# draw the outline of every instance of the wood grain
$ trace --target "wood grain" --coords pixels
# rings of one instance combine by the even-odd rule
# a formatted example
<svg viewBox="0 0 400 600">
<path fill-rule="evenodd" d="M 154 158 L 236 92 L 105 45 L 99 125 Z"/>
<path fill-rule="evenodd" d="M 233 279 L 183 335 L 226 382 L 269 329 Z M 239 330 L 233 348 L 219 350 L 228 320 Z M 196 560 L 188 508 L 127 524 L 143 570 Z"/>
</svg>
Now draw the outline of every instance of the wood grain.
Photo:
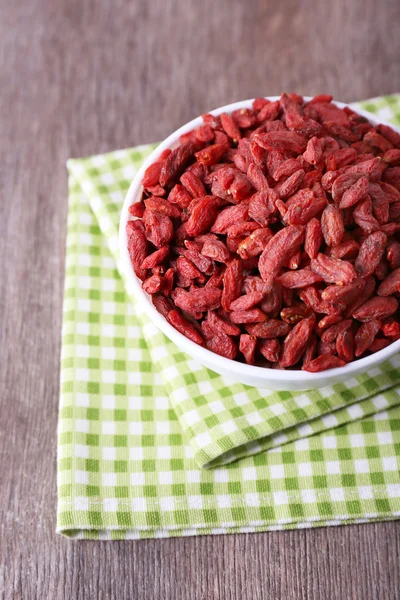
<svg viewBox="0 0 400 600">
<path fill-rule="evenodd" d="M 400 598 L 400 522 L 261 534 L 112 543 L 70 542 L 55 535 L 56 477 L 56 435 L 61 314 L 67 201 L 65 159 L 161 139 L 183 122 L 213 107 L 246 97 L 294 90 L 300 93 L 332 92 L 338 100 L 350 101 L 400 90 L 399 38 L 400 4 L 396 1 L 351 0 L 328 3 L 311 0 L 276 2 L 225 0 L 158 0 L 144 1 L 104 0 L 32 0 L 24 3 L 0 0 L 0 463 L 0 597 L 6 599 L 212 599 L 395 599 Z"/>
</svg>

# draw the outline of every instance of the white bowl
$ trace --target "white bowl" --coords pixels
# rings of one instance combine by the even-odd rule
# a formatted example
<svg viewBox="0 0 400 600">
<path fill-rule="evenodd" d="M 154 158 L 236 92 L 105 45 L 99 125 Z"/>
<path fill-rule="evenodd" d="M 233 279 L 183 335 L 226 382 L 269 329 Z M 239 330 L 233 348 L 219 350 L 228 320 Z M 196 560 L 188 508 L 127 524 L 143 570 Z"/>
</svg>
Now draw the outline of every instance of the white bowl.
<svg viewBox="0 0 400 600">
<path fill-rule="evenodd" d="M 141 282 L 134 273 L 127 247 L 126 223 L 131 218 L 128 210 L 132 203 L 140 201 L 142 193 L 142 181 L 146 168 L 157 159 L 165 149 L 177 147 L 181 135 L 203 124 L 202 118 L 198 117 L 184 125 L 169 136 L 154 150 L 144 163 L 132 182 L 124 202 L 120 220 L 119 238 L 120 246 L 120 257 L 123 271 L 127 279 L 131 284 L 137 299 L 144 308 L 149 318 L 166 336 L 191 357 L 210 369 L 230 379 L 247 385 L 277 390 L 286 390 L 297 391 L 317 388 L 347 380 L 378 365 L 400 350 L 400 340 L 381 350 L 369 356 L 350 363 L 340 368 L 332 369 L 317 373 L 311 373 L 299 370 L 278 370 L 248 365 L 220 356 L 193 342 L 177 331 L 156 309 L 152 303 L 150 297 L 142 288 Z M 212 111 L 215 116 L 225 112 L 229 113 L 242 108 L 251 108 L 253 100 L 251 99 L 224 106 Z M 357 109 L 358 113 L 366 117 L 371 123 L 376 124 L 382 122 L 369 113 Z M 340 107 L 347 106 L 343 103 L 335 102 Z M 269 100 L 276 100 L 280 97 L 270 97 Z M 399 129 L 390 124 L 392 128 L 400 132 Z"/>
</svg>

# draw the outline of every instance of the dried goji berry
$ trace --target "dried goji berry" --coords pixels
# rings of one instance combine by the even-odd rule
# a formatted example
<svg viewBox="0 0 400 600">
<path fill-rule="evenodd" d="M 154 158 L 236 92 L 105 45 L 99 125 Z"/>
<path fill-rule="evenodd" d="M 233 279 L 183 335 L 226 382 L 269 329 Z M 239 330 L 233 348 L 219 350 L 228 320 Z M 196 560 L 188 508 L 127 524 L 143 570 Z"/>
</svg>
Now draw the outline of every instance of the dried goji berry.
<svg viewBox="0 0 400 600">
<path fill-rule="evenodd" d="M 305 173 L 303 169 L 299 169 L 289 177 L 285 180 L 277 184 L 274 189 L 275 193 L 281 198 L 287 198 L 291 196 L 299 189 L 302 182 L 304 178 Z"/>
<path fill-rule="evenodd" d="M 307 224 L 305 234 L 304 248 L 306 252 L 310 258 L 315 258 L 317 254 L 322 243 L 323 236 L 322 235 L 322 230 L 320 221 L 316 218 L 312 218 Z"/>
<path fill-rule="evenodd" d="M 372 213 L 372 199 L 367 195 L 364 199 L 358 202 L 353 211 L 353 218 L 355 223 L 367 234 L 369 234 L 380 229 L 380 225 Z"/>
<path fill-rule="evenodd" d="M 377 292 L 379 296 L 389 296 L 396 292 L 400 292 L 400 268 L 397 268 L 384 279 L 380 285 Z"/>
<path fill-rule="evenodd" d="M 260 323 L 265 321 L 267 317 L 265 313 L 261 309 L 255 308 L 247 310 L 233 310 L 230 314 L 230 318 L 233 323 L 238 324 L 256 323 Z"/>
<path fill-rule="evenodd" d="M 248 167 L 247 172 L 247 177 L 252 186 L 258 191 L 260 191 L 266 188 L 269 188 L 268 181 L 263 172 L 255 163 L 251 163 Z"/>
<path fill-rule="evenodd" d="M 390 297 L 382 297 L 376 296 L 367 301 L 353 312 L 353 317 L 360 321 L 367 322 L 376 319 L 382 319 L 393 315 L 398 310 L 398 302 L 396 298 Z"/>
<path fill-rule="evenodd" d="M 376 231 L 368 236 L 361 245 L 358 256 L 355 262 L 355 268 L 359 276 L 364 278 L 372 275 L 382 258 L 386 249 L 387 238 L 385 234 L 379 231 Z"/>
<path fill-rule="evenodd" d="M 190 194 L 193 197 L 199 197 L 206 196 L 206 191 L 204 185 L 200 179 L 192 172 L 187 171 L 181 176 L 180 180 L 182 184 Z"/>
<path fill-rule="evenodd" d="M 222 113 L 220 116 L 222 126 L 224 130 L 229 137 L 233 139 L 233 141 L 238 142 L 241 138 L 241 134 L 239 129 L 232 116 L 226 113 Z"/>
<path fill-rule="evenodd" d="M 255 361 L 255 353 L 257 341 L 257 337 L 246 334 L 242 334 L 240 337 L 239 346 L 239 350 L 243 355 L 247 364 L 254 365 Z"/>
<path fill-rule="evenodd" d="M 253 221 L 241 221 L 243 222 L 238 222 L 230 226 L 227 232 L 227 236 L 233 238 L 237 238 L 243 236 L 247 236 L 254 232 L 255 230 L 259 229 L 259 224 Z"/>
<path fill-rule="evenodd" d="M 258 291 L 253 291 L 241 296 L 232 302 L 230 306 L 230 310 L 234 311 L 238 311 L 247 310 L 254 307 L 261 302 L 264 297 L 265 293 Z"/>
<path fill-rule="evenodd" d="M 253 126 L 257 121 L 255 112 L 251 109 L 247 108 L 248 109 L 240 109 L 233 111 L 232 116 L 237 125 L 241 128 L 247 129 Z"/>
<path fill-rule="evenodd" d="M 213 262 L 209 258 L 204 256 L 199 252 L 197 248 L 193 246 L 189 246 L 188 248 L 183 248 L 181 252 L 183 256 L 190 260 L 198 269 L 198 270 L 207 275 L 213 274 Z"/>
<path fill-rule="evenodd" d="M 246 329 L 250 334 L 263 339 L 273 339 L 279 337 L 283 337 L 287 336 L 291 329 L 291 326 L 287 323 L 281 320 L 275 319 L 270 319 L 264 322 L 253 325 L 247 325 Z"/>
<path fill-rule="evenodd" d="M 129 207 L 129 212 L 131 216 L 141 218 L 143 217 L 145 206 L 143 202 L 136 202 Z"/>
<path fill-rule="evenodd" d="M 316 137 L 312 137 L 308 142 L 305 152 L 303 154 L 304 159 L 310 164 L 315 165 L 319 163 L 322 157 L 323 149 L 323 141 Z"/>
<path fill-rule="evenodd" d="M 205 196 L 198 199 L 194 207 L 186 224 L 186 231 L 189 236 L 196 236 L 209 231 L 217 216 L 218 212 L 218 204 L 217 199 L 213 196 Z"/>
<path fill-rule="evenodd" d="M 324 210 L 321 217 L 321 224 L 323 237 L 327 246 L 337 246 L 342 240 L 345 231 L 343 217 L 341 212 L 338 207 L 332 204 L 328 204 Z"/>
<path fill-rule="evenodd" d="M 167 319 L 170 324 L 181 333 L 194 342 L 201 345 L 203 343 L 203 339 L 201 335 L 194 326 L 177 311 L 172 309 L 168 314 Z"/>
<path fill-rule="evenodd" d="M 164 214 L 146 208 L 143 217 L 143 221 L 145 228 L 145 232 L 146 238 L 158 248 L 167 245 L 172 239 L 174 231 L 172 222 L 170 218 Z"/>
<path fill-rule="evenodd" d="M 381 329 L 382 329 L 383 334 L 387 337 L 395 337 L 399 335 L 400 333 L 400 323 L 396 321 L 393 319 L 386 319 L 382 325 Z"/>
<path fill-rule="evenodd" d="M 352 316 L 353 312 L 361 306 L 373 295 L 375 288 L 375 279 L 372 277 L 368 277 L 370 278 L 365 279 L 365 284 L 364 288 L 361 292 L 355 299 L 354 301 L 349 304 L 344 315 L 345 318 Z"/>
<path fill-rule="evenodd" d="M 336 355 L 337 350 L 335 341 L 327 342 L 325 342 L 321 340 L 320 339 L 317 343 L 317 355 Z"/>
<path fill-rule="evenodd" d="M 322 354 L 310 362 L 304 364 L 302 368 L 307 371 L 315 373 L 318 372 L 334 368 L 338 368 L 343 366 L 346 364 L 345 361 L 336 356 Z"/>
<path fill-rule="evenodd" d="M 262 253 L 267 243 L 273 236 L 272 231 L 268 228 L 258 228 L 242 241 L 240 243 L 237 249 L 237 252 L 242 259 L 245 260 L 249 258 L 257 256 Z"/>
<path fill-rule="evenodd" d="M 247 219 L 249 209 L 247 205 L 239 204 L 240 205 L 226 207 L 219 213 L 214 223 L 211 228 L 211 232 L 218 234 L 225 234 L 228 230 L 235 222 L 245 220 Z"/>
<path fill-rule="evenodd" d="M 327 315 L 321 319 L 318 323 L 318 332 L 320 333 L 322 330 L 327 329 L 333 325 L 339 322 L 343 319 L 342 315 L 338 312 L 336 313 L 332 313 Z"/>
<path fill-rule="evenodd" d="M 266 281 L 269 277 L 277 274 L 284 262 L 287 254 L 293 254 L 300 246 L 304 238 L 304 233 L 302 229 L 292 226 L 288 226 L 276 233 L 269 241 L 259 259 L 259 269 L 261 277 Z"/>
<path fill-rule="evenodd" d="M 331 285 L 327 287 L 322 291 L 321 295 L 323 300 L 330 302 L 337 303 L 337 302 L 342 303 L 348 304 L 360 296 L 364 289 L 366 284 L 363 279 L 358 278 L 348 284 L 340 285 Z"/>
<path fill-rule="evenodd" d="M 241 292 L 243 280 L 243 269 L 240 260 L 234 259 L 228 264 L 224 274 L 223 281 L 222 306 L 226 312 L 230 311 L 230 306 L 233 301 L 241 295 Z"/>
<path fill-rule="evenodd" d="M 230 359 L 235 359 L 237 355 L 238 350 L 237 346 L 230 336 L 222 333 L 212 335 L 214 336 L 206 338 L 206 345 L 208 349 L 220 355 Z"/>
<path fill-rule="evenodd" d="M 369 346 L 368 350 L 372 353 L 374 353 L 379 351 L 388 346 L 392 342 L 388 339 L 384 338 L 375 338 L 371 345 Z"/>
<path fill-rule="evenodd" d="M 309 308 L 304 304 L 298 304 L 286 307 L 281 310 L 280 315 L 281 319 L 286 322 L 290 324 L 295 324 L 306 316 L 310 314 Z"/>
<path fill-rule="evenodd" d="M 157 294 L 152 296 L 152 300 L 153 304 L 158 311 L 159 312 L 166 318 L 168 314 L 173 308 L 173 304 L 171 300 L 160 294 Z"/>
<path fill-rule="evenodd" d="M 160 213 L 169 217 L 178 218 L 180 217 L 180 210 L 173 204 L 167 200 L 163 198 L 153 196 L 145 199 L 144 203 L 147 209 L 153 211 Z"/>
<path fill-rule="evenodd" d="M 191 204 L 192 198 L 188 192 L 180 184 L 176 184 L 171 190 L 168 196 L 168 199 L 170 203 L 176 204 L 182 208 L 186 208 Z"/>
<path fill-rule="evenodd" d="M 271 283 L 269 283 L 269 288 L 265 293 L 264 299 L 261 304 L 261 307 L 264 313 L 268 315 L 273 317 L 277 316 L 282 307 L 283 291 L 280 283 L 274 278 Z"/>
<path fill-rule="evenodd" d="M 164 246 L 146 257 L 142 263 L 142 269 L 151 269 L 156 266 L 162 263 L 169 253 L 169 246 Z"/>
<path fill-rule="evenodd" d="M 326 198 L 321 196 L 317 198 L 312 190 L 302 189 L 292 196 L 286 203 L 286 211 L 284 215 L 284 221 L 290 225 L 306 225 L 312 218 L 321 213 L 326 205 Z"/>
<path fill-rule="evenodd" d="M 362 355 L 371 345 L 380 328 L 380 320 L 372 319 L 368 322 L 364 322 L 360 327 L 355 336 L 354 340 L 355 352 L 355 356 L 358 357 Z"/>
<path fill-rule="evenodd" d="M 267 226 L 270 221 L 270 216 L 275 212 L 276 202 L 278 197 L 275 191 L 269 188 L 264 188 L 264 189 L 256 193 L 251 197 L 248 208 L 249 208 L 248 216 L 258 223 L 263 226 Z"/>
<path fill-rule="evenodd" d="M 303 269 L 295 271 L 289 271 L 281 275 L 278 280 L 283 287 L 294 289 L 307 287 L 323 280 L 323 278 L 309 269 Z"/>
<path fill-rule="evenodd" d="M 267 133 L 260 133 L 255 136 L 255 140 L 259 145 L 268 150 L 277 150 L 280 152 L 292 152 L 300 155 L 306 149 L 308 139 L 303 135 L 295 132 L 287 131 L 272 131 Z"/>
<path fill-rule="evenodd" d="M 180 175 L 192 157 L 195 151 L 195 144 L 191 141 L 182 144 L 174 150 L 170 154 L 163 163 L 160 174 L 159 181 L 160 185 L 164 187 L 168 185 Z"/>
<path fill-rule="evenodd" d="M 294 326 L 290 333 L 287 336 L 284 341 L 282 351 L 282 356 L 280 362 L 281 366 L 285 368 L 294 365 L 299 362 L 311 337 L 315 323 L 315 316 L 302 320 Z"/>
<path fill-rule="evenodd" d="M 343 194 L 340 201 L 339 205 L 341 209 L 349 208 L 354 205 L 360 200 L 368 193 L 369 189 L 369 183 L 367 177 L 362 177 L 347 189 Z"/>
<path fill-rule="evenodd" d="M 257 116 L 257 121 L 260 123 L 264 121 L 272 121 L 279 115 L 280 109 L 280 105 L 279 101 L 270 102 L 270 101 L 261 107 Z"/>
<path fill-rule="evenodd" d="M 321 276 L 323 280 L 329 283 L 344 284 L 349 283 L 355 279 L 356 279 L 357 275 L 352 264 L 347 261 L 332 258 L 319 253 L 315 259 L 312 259 L 310 264 L 312 271 Z"/>
<path fill-rule="evenodd" d="M 261 354 L 269 361 L 274 363 L 279 361 L 279 359 L 281 348 L 279 341 L 276 339 L 264 339 L 259 342 L 258 348 Z"/>
<path fill-rule="evenodd" d="M 398 269 L 400 266 L 400 242 L 393 240 L 388 244 L 387 248 L 386 255 L 389 265 L 392 270 Z"/>
<path fill-rule="evenodd" d="M 364 141 L 365 141 L 372 146 L 379 148 L 383 153 L 393 148 L 393 144 L 389 141 L 383 136 L 378 133 L 375 129 L 372 129 L 366 133 L 364 137 Z"/>
<path fill-rule="evenodd" d="M 347 331 L 351 327 L 353 322 L 352 319 L 348 319 L 339 322 L 324 330 L 321 336 L 321 340 L 324 342 L 332 342 L 336 340 L 338 334 L 342 331 Z"/>
<path fill-rule="evenodd" d="M 207 166 L 213 165 L 219 162 L 227 149 L 227 144 L 217 144 L 219 143 L 209 146 L 198 152 L 195 155 L 198 162 Z"/>
<path fill-rule="evenodd" d="M 359 248 L 359 244 L 353 239 L 349 239 L 342 242 L 336 246 L 331 248 L 330 253 L 331 258 L 343 259 L 348 259 L 353 258 L 358 255 Z"/>
<path fill-rule="evenodd" d="M 178 295 L 173 296 L 175 304 L 185 312 L 191 315 L 208 311 L 219 307 L 221 303 L 221 298 L 222 292 L 220 289 L 213 287 L 205 287 L 203 288 L 199 288 L 191 289 L 190 291 L 180 290 Z"/>
<path fill-rule="evenodd" d="M 317 350 L 317 338 L 315 334 L 316 333 L 313 333 L 310 338 L 306 346 L 303 356 L 303 367 L 307 364 L 312 361 L 314 357 Z"/>
<path fill-rule="evenodd" d="M 210 325 L 215 331 L 217 333 L 223 333 L 227 335 L 236 336 L 240 335 L 241 331 L 239 327 L 228 321 L 228 320 L 224 319 L 214 311 L 208 311 L 208 321 Z"/>
<path fill-rule="evenodd" d="M 300 169 L 301 169 L 301 165 L 298 159 L 290 158 L 283 161 L 279 165 L 274 172 L 274 179 L 278 182 L 291 176 Z"/>
<path fill-rule="evenodd" d="M 164 281 L 163 280 L 164 278 L 160 275 L 153 275 L 148 278 L 144 280 L 142 286 L 145 292 L 149 294 L 154 294 L 162 290 Z"/>
<path fill-rule="evenodd" d="M 128 249 L 131 261 L 136 275 L 143 280 L 146 276 L 146 270 L 142 264 L 146 256 L 147 256 L 148 244 L 145 234 L 144 227 L 142 221 L 134 220 L 136 221 L 128 221 L 126 228 L 128 240 Z"/>
</svg>

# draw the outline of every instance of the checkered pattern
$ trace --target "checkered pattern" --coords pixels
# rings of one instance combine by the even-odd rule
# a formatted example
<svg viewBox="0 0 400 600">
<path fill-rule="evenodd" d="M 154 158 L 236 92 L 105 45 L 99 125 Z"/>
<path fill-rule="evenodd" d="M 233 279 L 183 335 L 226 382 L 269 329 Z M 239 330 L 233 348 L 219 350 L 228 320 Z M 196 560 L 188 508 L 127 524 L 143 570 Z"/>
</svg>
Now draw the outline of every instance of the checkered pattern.
<svg viewBox="0 0 400 600">
<path fill-rule="evenodd" d="M 349 382 L 306 393 L 276 392 L 233 384 L 187 357 L 150 323 L 118 273 L 118 218 L 123 199 L 136 170 L 155 146 L 145 146 L 69 162 L 70 181 L 65 298 L 64 306 L 58 458 L 58 530 L 68 536 L 107 539 L 250 531 L 394 518 L 400 514 L 400 357 Z M 362 104 L 388 119 L 388 111 L 400 121 L 400 97 L 393 96 Z"/>
</svg>

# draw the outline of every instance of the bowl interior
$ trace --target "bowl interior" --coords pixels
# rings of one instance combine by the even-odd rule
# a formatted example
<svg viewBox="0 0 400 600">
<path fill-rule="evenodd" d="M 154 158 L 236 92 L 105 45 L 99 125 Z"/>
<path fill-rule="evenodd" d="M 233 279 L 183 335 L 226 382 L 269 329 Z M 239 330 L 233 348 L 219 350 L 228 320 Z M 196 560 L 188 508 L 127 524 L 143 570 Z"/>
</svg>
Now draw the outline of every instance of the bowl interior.
<svg viewBox="0 0 400 600">
<path fill-rule="evenodd" d="M 311 373 L 299 370 L 278 370 L 244 364 L 218 355 L 203 347 L 198 346 L 176 330 L 166 320 L 156 309 L 152 303 L 151 298 L 143 289 L 140 281 L 135 274 L 130 260 L 127 247 L 126 223 L 131 217 L 128 210 L 132 203 L 140 201 L 142 193 L 142 181 L 144 173 L 148 166 L 154 162 L 166 148 L 174 149 L 179 143 L 179 137 L 197 127 L 203 123 L 201 117 L 197 117 L 174 132 L 163 141 L 149 156 L 137 173 L 127 193 L 121 214 L 119 236 L 121 265 L 127 280 L 128 284 L 148 316 L 161 331 L 179 347 L 192 357 L 219 373 L 227 374 L 239 381 L 253 385 L 263 385 L 267 388 L 273 383 L 283 389 L 295 386 L 298 389 L 309 389 L 322 386 L 328 380 L 345 380 L 359 373 L 364 372 L 392 356 L 400 350 L 400 340 L 369 356 L 349 363 L 343 367 L 329 370 L 318 373 Z M 224 112 L 230 113 L 241 108 L 248 108 L 252 106 L 253 98 L 221 107 L 210 112 L 216 116 Z M 357 108 L 357 112 L 367 118 L 372 124 L 383 123 L 372 115 Z M 279 99 L 278 95 L 268 98 L 273 101 Z M 335 102 L 337 106 L 343 108 L 346 104 Z M 388 124 L 394 129 L 400 132 L 398 128 Z M 310 97 L 304 97 L 306 102 Z"/>
</svg>

